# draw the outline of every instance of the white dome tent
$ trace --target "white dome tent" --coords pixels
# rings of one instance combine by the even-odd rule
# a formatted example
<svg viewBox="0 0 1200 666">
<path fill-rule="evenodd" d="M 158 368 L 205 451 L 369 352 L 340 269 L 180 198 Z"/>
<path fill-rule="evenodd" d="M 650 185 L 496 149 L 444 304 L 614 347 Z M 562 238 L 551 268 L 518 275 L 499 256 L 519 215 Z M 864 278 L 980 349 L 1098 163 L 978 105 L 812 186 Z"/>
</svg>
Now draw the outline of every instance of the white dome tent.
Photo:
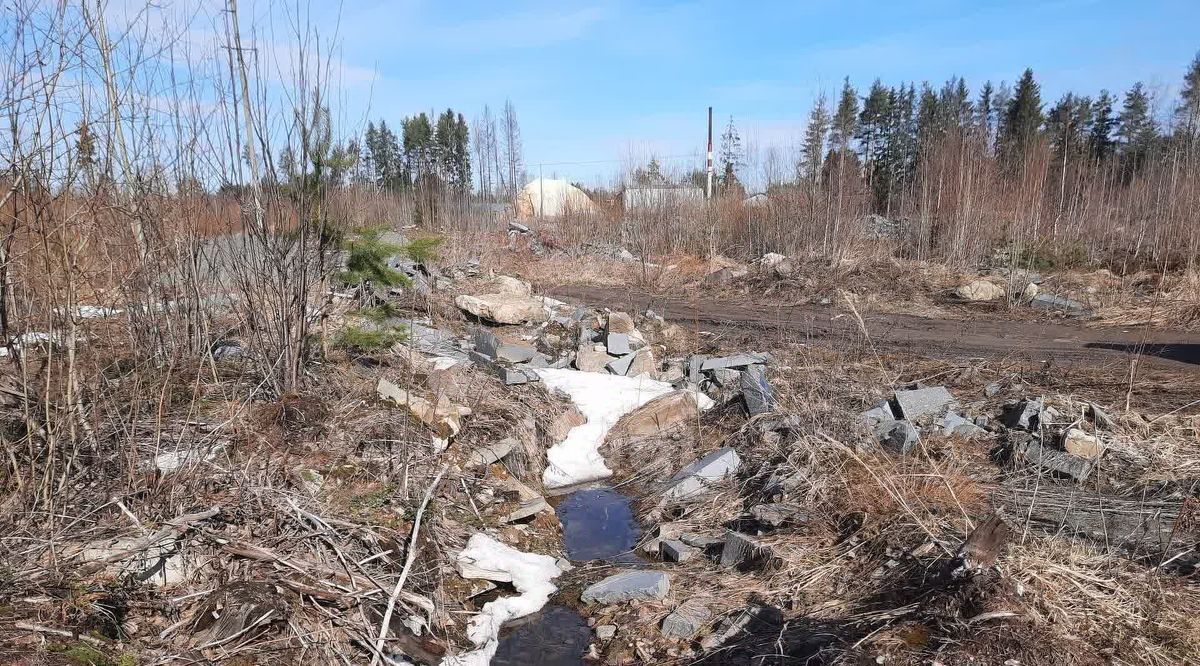
<svg viewBox="0 0 1200 666">
<path fill-rule="evenodd" d="M 525 219 L 540 217 L 558 217 L 568 213 L 589 214 L 596 212 L 596 206 L 582 190 L 565 180 L 538 178 L 527 184 L 517 196 L 515 206 L 518 217 Z"/>
</svg>

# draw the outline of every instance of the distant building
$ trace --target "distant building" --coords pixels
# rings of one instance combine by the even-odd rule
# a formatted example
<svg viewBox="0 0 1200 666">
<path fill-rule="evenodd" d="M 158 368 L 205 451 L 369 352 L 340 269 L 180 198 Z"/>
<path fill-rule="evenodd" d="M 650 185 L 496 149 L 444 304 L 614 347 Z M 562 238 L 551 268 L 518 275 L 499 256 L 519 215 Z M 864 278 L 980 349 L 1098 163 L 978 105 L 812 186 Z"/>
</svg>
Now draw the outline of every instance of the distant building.
<svg viewBox="0 0 1200 666">
<path fill-rule="evenodd" d="M 623 191 L 623 205 L 626 210 L 646 208 L 685 206 L 702 204 L 704 200 L 704 191 L 698 187 L 691 185 L 664 185 L 628 187 Z"/>
<path fill-rule="evenodd" d="M 517 197 L 515 203 L 515 209 L 518 217 L 522 219 L 541 217 L 557 217 L 568 213 L 581 214 L 591 214 L 596 212 L 596 206 L 585 192 L 565 180 L 543 179 L 536 179 L 524 187 Z"/>
</svg>

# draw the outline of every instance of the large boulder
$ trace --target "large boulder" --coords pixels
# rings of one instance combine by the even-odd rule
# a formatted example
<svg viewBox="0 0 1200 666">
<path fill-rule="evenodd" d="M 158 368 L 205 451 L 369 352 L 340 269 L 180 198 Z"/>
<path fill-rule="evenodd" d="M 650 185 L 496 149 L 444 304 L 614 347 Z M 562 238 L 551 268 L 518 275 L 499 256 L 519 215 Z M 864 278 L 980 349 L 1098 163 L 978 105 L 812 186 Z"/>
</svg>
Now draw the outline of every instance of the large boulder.
<svg viewBox="0 0 1200 666">
<path fill-rule="evenodd" d="M 1005 296 L 1005 292 L 1004 288 L 992 282 L 982 279 L 978 279 L 966 284 L 958 287 L 955 291 L 955 295 L 964 300 L 973 302 L 997 300 Z"/>
<path fill-rule="evenodd" d="M 505 293 L 493 293 L 477 295 L 461 295 L 455 298 L 455 303 L 458 308 L 481 319 L 501 324 L 541 323 L 549 317 L 541 300 L 530 296 Z"/>
<path fill-rule="evenodd" d="M 628 570 L 608 577 L 586 588 L 581 595 L 581 600 L 586 603 L 613 604 L 636 599 L 643 600 L 660 600 L 665 598 L 670 588 L 670 579 L 668 573 L 646 570 Z"/>
</svg>

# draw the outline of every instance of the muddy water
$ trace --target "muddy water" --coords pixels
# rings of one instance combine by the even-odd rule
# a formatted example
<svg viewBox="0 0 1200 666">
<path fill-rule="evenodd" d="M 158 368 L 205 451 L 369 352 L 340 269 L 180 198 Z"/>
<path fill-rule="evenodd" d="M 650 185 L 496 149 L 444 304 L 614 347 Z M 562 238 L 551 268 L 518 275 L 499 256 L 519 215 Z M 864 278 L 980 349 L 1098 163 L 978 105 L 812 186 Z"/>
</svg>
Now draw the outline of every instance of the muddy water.
<svg viewBox="0 0 1200 666">
<path fill-rule="evenodd" d="M 555 509 L 562 525 L 564 545 L 569 561 L 580 562 L 599 560 L 627 564 L 642 563 L 633 550 L 641 533 L 628 497 L 610 488 L 602 487 L 577 490 L 563 497 Z M 551 603 L 538 614 L 517 621 L 504 630 L 493 664 L 521 665 L 576 666 L 583 664 L 583 657 L 592 637 L 592 631 L 577 611 L 565 605 Z"/>
</svg>

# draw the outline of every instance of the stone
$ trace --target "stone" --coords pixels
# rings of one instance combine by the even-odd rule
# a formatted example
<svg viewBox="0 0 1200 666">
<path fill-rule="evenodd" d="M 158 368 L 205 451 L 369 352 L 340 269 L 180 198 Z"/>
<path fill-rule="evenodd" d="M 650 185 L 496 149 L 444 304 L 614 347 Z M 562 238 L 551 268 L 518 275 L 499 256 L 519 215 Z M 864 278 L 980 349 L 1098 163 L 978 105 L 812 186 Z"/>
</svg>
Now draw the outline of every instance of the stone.
<svg viewBox="0 0 1200 666">
<path fill-rule="evenodd" d="M 1070 428 L 1064 434 L 1062 440 L 1063 449 L 1069 454 L 1093 461 L 1099 459 L 1104 453 L 1106 448 L 1096 436 L 1089 434 L 1078 428 Z"/>
<path fill-rule="evenodd" d="M 996 396 L 1002 391 L 1002 387 L 1000 383 L 996 382 L 988 383 L 984 388 L 984 393 L 985 397 L 991 398 Z"/>
<path fill-rule="evenodd" d="M 608 577 L 586 588 L 581 595 L 581 600 L 586 603 L 610 604 L 633 600 L 660 600 L 666 597 L 670 589 L 670 578 L 668 573 L 648 570 L 626 570 Z"/>
<path fill-rule="evenodd" d="M 557 444 L 565 439 L 570 430 L 586 423 L 586 418 L 573 404 L 564 411 L 559 414 L 551 423 L 547 430 L 551 442 Z"/>
<path fill-rule="evenodd" d="M 1040 294 L 1040 288 L 1038 284 L 1033 282 L 1027 283 L 1022 292 L 1022 300 L 1026 302 L 1031 302 Z"/>
<path fill-rule="evenodd" d="M 671 539 L 661 541 L 660 548 L 664 560 L 671 562 L 684 563 L 692 559 L 701 554 L 701 549 L 686 544 L 679 540 Z"/>
<path fill-rule="evenodd" d="M 702 283 L 706 286 L 727 286 L 731 284 L 736 280 L 748 275 L 749 270 L 743 267 L 725 267 L 710 273 L 703 278 Z"/>
<path fill-rule="evenodd" d="M 606 345 L 608 353 L 612 355 L 619 356 L 629 354 L 633 351 L 630 345 L 629 333 L 613 333 L 609 332 L 606 338 Z"/>
<path fill-rule="evenodd" d="M 521 502 L 518 507 L 501 518 L 501 522 L 508 523 L 519 521 L 530 517 L 545 511 L 554 511 L 542 496 L 537 497 Z"/>
<path fill-rule="evenodd" d="M 502 324 L 540 323 L 546 321 L 548 316 L 541 300 L 527 296 L 508 294 L 483 294 L 481 295 L 461 295 L 455 298 L 455 305 L 460 309 L 480 319 Z"/>
<path fill-rule="evenodd" d="M 608 363 L 606 367 L 613 374 L 626 376 L 630 369 L 633 363 L 635 354 L 631 353 L 612 360 Z"/>
<path fill-rule="evenodd" d="M 654 399 L 622 417 L 609 433 L 609 441 L 618 441 L 624 438 L 650 437 L 674 430 L 679 427 L 696 420 L 699 414 L 699 408 L 696 397 L 691 391 L 677 390 Z"/>
<path fill-rule="evenodd" d="M 724 357 L 709 358 L 703 361 L 701 367 L 701 371 L 707 371 L 724 368 L 740 369 L 751 365 L 762 364 L 767 364 L 771 362 L 772 358 L 768 353 L 752 353 L 750 354 L 740 354 Z"/>
<path fill-rule="evenodd" d="M 743 398 L 750 416 L 754 416 L 775 410 L 778 406 L 776 397 L 772 387 L 766 377 L 765 368 L 760 365 L 752 365 L 740 373 L 740 381 Z"/>
<path fill-rule="evenodd" d="M 508 228 L 510 232 L 514 232 L 520 234 L 526 234 L 530 233 L 530 228 L 525 225 L 515 221 L 509 221 Z"/>
<path fill-rule="evenodd" d="M 610 334 L 628 334 L 634 331 L 635 327 L 633 319 L 629 314 L 623 312 L 615 311 L 608 314 L 606 325 L 606 333 Z"/>
<path fill-rule="evenodd" d="M 634 355 L 626 372 L 626 376 L 635 377 L 646 375 L 654 375 L 656 364 L 653 352 L 648 348 L 638 350 Z"/>
<path fill-rule="evenodd" d="M 901 454 L 906 454 L 919 442 L 919 432 L 911 422 L 903 420 L 885 421 L 878 424 L 875 429 L 875 433 L 881 444 L 894 451 Z"/>
<path fill-rule="evenodd" d="M 1072 314 L 1081 314 L 1086 312 L 1087 308 L 1080 302 L 1057 295 L 1045 293 L 1040 293 L 1031 299 L 1030 304 L 1033 308 L 1052 310 L 1059 310 L 1068 312 Z"/>
<path fill-rule="evenodd" d="M 245 348 L 240 342 L 233 340 L 223 340 L 216 343 L 213 347 L 211 351 L 212 358 L 216 361 L 234 359 L 242 357 L 245 353 Z"/>
<path fill-rule="evenodd" d="M 929 415 L 939 415 L 955 403 L 955 399 L 946 388 L 940 386 L 907 390 L 895 391 L 895 402 L 898 409 L 897 416 L 911 421 L 915 421 Z"/>
<path fill-rule="evenodd" d="M 685 544 L 699 549 L 703 551 L 707 551 L 718 546 L 723 546 L 724 542 L 723 538 L 715 536 L 693 533 L 681 533 L 678 539 Z"/>
<path fill-rule="evenodd" d="M 859 416 L 862 423 L 872 428 L 885 421 L 894 421 L 896 418 L 891 407 L 890 401 L 884 400 L 871 409 L 861 412 Z"/>
<path fill-rule="evenodd" d="M 702 371 L 703 365 L 709 357 L 701 355 L 694 355 L 689 358 L 688 365 L 688 371 L 687 375 L 688 381 L 694 384 L 698 384 L 703 380 Z"/>
<path fill-rule="evenodd" d="M 1033 467 L 1072 477 L 1080 483 L 1086 481 L 1093 467 L 1093 461 L 1045 446 L 1039 440 L 1032 439 L 1027 442 L 1015 447 L 1015 458 Z"/>
<path fill-rule="evenodd" d="M 946 433 L 962 437 L 968 437 L 984 433 L 985 431 L 974 423 L 953 410 L 949 410 L 938 422 L 938 426 Z"/>
<path fill-rule="evenodd" d="M 435 404 L 426 399 L 399 388 L 385 379 L 380 378 L 377 384 L 377 392 L 381 399 L 389 400 L 399 406 L 407 407 L 412 415 L 435 431 L 439 438 L 450 439 L 461 430 L 463 418 L 472 414 L 472 410 L 468 407 L 452 403 L 442 395 Z"/>
<path fill-rule="evenodd" d="M 532 382 L 540 381 L 540 377 L 534 371 L 526 369 L 495 364 L 492 366 L 495 374 L 507 385 L 517 385 Z"/>
<path fill-rule="evenodd" d="M 790 523 L 806 522 L 806 517 L 801 516 L 798 507 L 789 504 L 773 503 L 765 503 L 752 506 L 749 513 L 758 523 L 774 528 L 778 528 Z"/>
<path fill-rule="evenodd" d="M 517 278 L 509 276 L 499 275 L 492 278 L 489 283 L 493 290 L 491 293 L 503 294 L 517 296 L 529 296 L 533 293 L 530 284 Z"/>
<path fill-rule="evenodd" d="M 541 355 L 532 346 L 507 343 L 502 343 L 496 348 L 494 357 L 498 360 L 506 361 L 512 363 L 522 363 L 530 361 Z"/>
<path fill-rule="evenodd" d="M 498 462 L 510 453 L 518 446 L 518 442 L 513 438 L 509 437 L 494 443 L 475 448 L 467 457 L 463 465 L 468 469 L 482 467 Z"/>
<path fill-rule="evenodd" d="M 740 468 L 741 460 L 734 448 L 726 447 L 715 451 L 685 466 L 668 481 L 664 496 L 668 499 L 678 500 L 688 498 L 699 494 L 709 485 L 715 483 L 736 472 Z"/>
<path fill-rule="evenodd" d="M 595 345 L 589 344 L 585 344 L 580 346 L 577 350 L 574 363 L 576 368 L 585 372 L 603 372 L 608 364 L 613 358 L 603 348 L 597 349 Z"/>
<path fill-rule="evenodd" d="M 973 302 L 992 301 L 1005 297 L 1005 291 L 1003 287 L 987 280 L 981 279 L 977 279 L 967 284 L 959 286 L 955 291 L 955 295 L 964 300 Z"/>
<path fill-rule="evenodd" d="M 718 386 L 724 388 L 740 388 L 741 376 L 741 371 L 733 368 L 719 368 L 707 372 L 711 377 L 713 382 Z"/>
<path fill-rule="evenodd" d="M 472 339 L 475 351 L 490 358 L 496 358 L 500 343 L 495 334 L 488 330 L 480 327 L 474 327 L 472 330 Z"/>
<path fill-rule="evenodd" d="M 617 634 L 617 628 L 615 625 L 608 624 L 604 625 L 599 625 L 595 627 L 595 633 L 598 639 L 606 641 L 612 639 Z"/>
<path fill-rule="evenodd" d="M 1101 407 L 1095 403 L 1088 403 L 1089 413 L 1095 425 L 1098 429 L 1112 430 L 1116 424 L 1110 414 Z"/>
<path fill-rule="evenodd" d="M 685 601 L 664 619 L 661 628 L 663 635 L 668 637 L 686 639 L 690 639 L 702 630 L 713 617 L 710 609 L 701 602 L 695 599 Z"/>
<path fill-rule="evenodd" d="M 719 563 L 722 568 L 737 567 L 744 570 L 765 566 L 771 558 L 770 550 L 754 537 L 732 530 L 727 530 L 725 536 L 725 543 L 722 550 Z"/>
<path fill-rule="evenodd" d="M 685 379 L 686 374 L 683 366 L 680 362 L 665 361 L 665 367 L 657 373 L 655 378 L 661 381 L 677 385 Z"/>
<path fill-rule="evenodd" d="M 1028 399 L 1006 406 L 1000 418 L 1002 424 L 1009 428 L 1029 431 L 1036 430 L 1040 427 L 1044 409 L 1044 405 L 1041 399 Z"/>
<path fill-rule="evenodd" d="M 787 259 L 787 256 L 778 253 L 768 252 L 762 256 L 759 263 L 763 266 L 768 268 L 773 267 L 781 263 Z"/>
</svg>

